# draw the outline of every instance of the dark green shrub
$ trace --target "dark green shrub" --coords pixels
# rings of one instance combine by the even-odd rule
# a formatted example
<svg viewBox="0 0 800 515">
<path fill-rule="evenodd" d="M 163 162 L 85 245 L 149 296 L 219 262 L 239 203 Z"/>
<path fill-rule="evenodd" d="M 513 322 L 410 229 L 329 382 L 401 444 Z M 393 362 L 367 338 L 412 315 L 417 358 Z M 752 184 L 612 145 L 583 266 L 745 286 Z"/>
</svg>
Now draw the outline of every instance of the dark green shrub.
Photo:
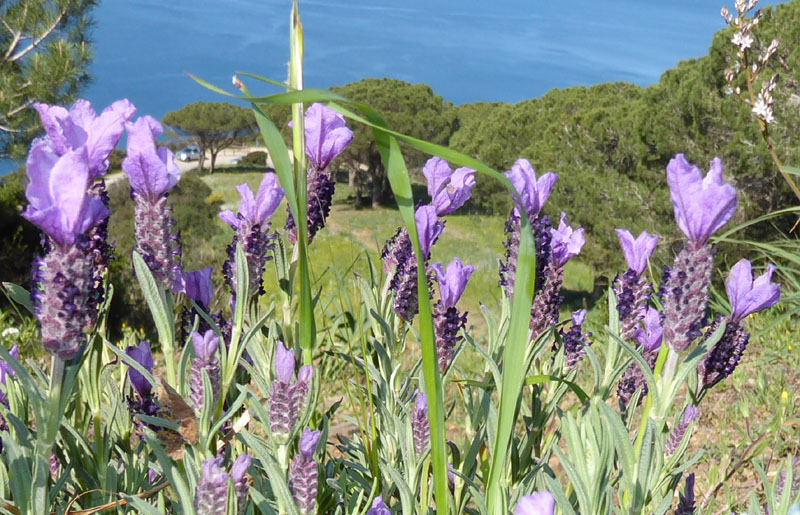
<svg viewBox="0 0 800 515">
<path fill-rule="evenodd" d="M 267 152 L 263 151 L 255 151 L 249 153 L 242 158 L 239 162 L 239 166 L 247 166 L 266 167 L 267 157 L 268 157 Z"/>
</svg>

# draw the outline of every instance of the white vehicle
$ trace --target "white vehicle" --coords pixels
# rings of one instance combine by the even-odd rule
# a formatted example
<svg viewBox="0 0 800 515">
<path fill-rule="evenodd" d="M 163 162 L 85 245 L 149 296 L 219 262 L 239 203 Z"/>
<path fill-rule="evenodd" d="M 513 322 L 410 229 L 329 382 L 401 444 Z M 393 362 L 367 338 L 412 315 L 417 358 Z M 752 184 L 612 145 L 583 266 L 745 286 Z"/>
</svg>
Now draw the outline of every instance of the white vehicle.
<svg viewBox="0 0 800 515">
<path fill-rule="evenodd" d="M 198 146 L 192 145 L 178 151 L 176 155 L 177 159 L 184 162 L 198 160 L 200 156 L 200 150 Z"/>
</svg>

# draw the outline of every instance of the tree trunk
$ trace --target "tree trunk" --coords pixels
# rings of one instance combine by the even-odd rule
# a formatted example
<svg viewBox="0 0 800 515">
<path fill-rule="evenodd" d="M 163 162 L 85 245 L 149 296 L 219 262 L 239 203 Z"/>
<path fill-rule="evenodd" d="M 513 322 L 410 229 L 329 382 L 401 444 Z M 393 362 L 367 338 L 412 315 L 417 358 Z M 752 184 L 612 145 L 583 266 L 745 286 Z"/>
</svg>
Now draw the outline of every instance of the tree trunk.
<svg viewBox="0 0 800 515">
<path fill-rule="evenodd" d="M 205 156 L 204 149 L 202 148 L 201 147 L 198 159 L 198 166 L 201 172 L 204 168 Z"/>
<path fill-rule="evenodd" d="M 218 151 L 216 151 L 212 149 L 210 152 L 210 169 L 209 173 L 213 175 L 215 168 L 215 163 Z"/>
</svg>

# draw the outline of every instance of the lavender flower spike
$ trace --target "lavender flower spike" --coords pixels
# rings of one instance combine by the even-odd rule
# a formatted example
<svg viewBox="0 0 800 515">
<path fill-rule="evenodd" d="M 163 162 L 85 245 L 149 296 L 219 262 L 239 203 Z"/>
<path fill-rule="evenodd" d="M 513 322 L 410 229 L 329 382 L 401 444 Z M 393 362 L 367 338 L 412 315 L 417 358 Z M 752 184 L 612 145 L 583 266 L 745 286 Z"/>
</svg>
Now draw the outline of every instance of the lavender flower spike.
<svg viewBox="0 0 800 515">
<path fill-rule="evenodd" d="M 33 287 L 31 295 L 41 329 L 42 344 L 48 352 L 64 360 L 68 360 L 77 355 L 86 338 L 84 328 L 90 318 L 91 298 L 94 287 L 93 266 L 90 254 L 85 251 L 89 246 L 87 232 L 110 213 L 102 201 L 87 194 L 89 171 L 86 147 L 68 152 L 59 158 L 48 146 L 45 140 L 39 140 L 32 149 L 28 158 L 27 169 L 30 182 L 25 192 L 29 203 L 22 215 L 49 235 L 47 256 L 35 260 L 33 268 Z"/>
<path fill-rule="evenodd" d="M 642 347 L 642 355 L 652 371 L 654 369 L 661 344 L 663 332 L 661 324 L 661 316 L 658 310 L 647 306 L 644 317 L 644 328 L 637 328 L 633 336 Z M 618 396 L 624 405 L 628 405 L 635 392 L 641 388 L 642 391 L 639 401 L 648 394 L 648 386 L 643 372 L 637 363 L 631 363 L 625 371 L 618 385 Z"/>
<path fill-rule="evenodd" d="M 644 320 L 644 328 L 640 328 L 635 332 L 634 337 L 643 347 L 645 352 L 656 352 L 660 349 L 663 337 L 663 330 L 661 324 L 661 316 L 658 310 L 648 306 L 645 313 Z"/>
<path fill-rule="evenodd" d="M 690 424 L 698 418 L 700 414 L 700 409 L 697 407 L 690 404 L 686 407 L 682 419 L 672 430 L 665 445 L 665 451 L 668 456 L 673 455 L 680 445 Z"/>
<path fill-rule="evenodd" d="M 178 236 L 172 234 L 172 228 L 175 224 L 172 215 L 172 209 L 167 200 L 168 191 L 177 184 L 180 177 L 180 171 L 173 158 L 172 152 L 166 147 L 156 148 L 155 139 L 162 131 L 161 123 L 149 116 L 143 116 L 133 123 L 127 122 L 126 127 L 128 132 L 127 155 L 122 164 L 123 171 L 127 174 L 135 203 L 135 223 L 136 251 L 140 254 L 155 278 L 165 290 L 172 287 L 177 273 L 180 269 L 180 244 Z"/>
<path fill-rule="evenodd" d="M 686 477 L 685 488 L 684 492 L 679 494 L 679 502 L 674 515 L 695 515 L 695 496 L 694 492 L 695 478 L 695 474 L 691 473 Z"/>
<path fill-rule="evenodd" d="M 592 333 L 583 331 L 582 327 L 587 314 L 587 309 L 581 309 L 573 313 L 571 317 L 572 324 L 569 330 L 561 333 L 565 349 L 566 366 L 572 370 L 582 358 L 586 351 L 586 347 L 591 345 L 590 337 Z M 554 347 L 557 343 L 558 342 L 554 342 Z"/>
<path fill-rule="evenodd" d="M 621 229 L 616 229 L 624 255 L 630 270 L 633 270 L 636 274 L 641 275 L 647 266 L 647 263 L 654 251 L 658 240 L 658 236 L 650 235 L 644 230 L 635 240 L 629 230 Z"/>
<path fill-rule="evenodd" d="M 428 415 L 428 408 L 427 397 L 425 393 L 421 391 L 416 394 L 415 404 L 410 416 L 414 448 L 417 455 L 420 456 L 425 452 L 428 447 L 430 436 L 430 429 Z"/>
<path fill-rule="evenodd" d="M 270 429 L 273 437 L 282 441 L 287 440 L 297 424 L 300 415 L 305 408 L 308 396 L 313 370 L 311 365 L 302 366 L 298 371 L 296 380 L 292 381 L 295 370 L 295 358 L 293 350 L 286 348 L 283 343 L 277 342 L 275 358 L 275 376 L 269 396 Z"/>
<path fill-rule="evenodd" d="M 770 307 L 780 300 L 780 285 L 770 282 L 776 268 L 770 264 L 764 274 L 753 280 L 752 275 L 752 265 L 745 258 L 734 265 L 726 282 L 726 289 L 730 301 L 732 312 L 728 317 L 717 319 L 707 331 L 705 337 L 708 338 L 724 320 L 726 325 L 721 337 L 698 367 L 704 386 L 710 387 L 731 374 L 738 364 L 749 342 L 750 334 L 744 331 L 744 320 L 747 315 Z"/>
<path fill-rule="evenodd" d="M 245 505 L 247 501 L 247 496 L 249 489 L 248 481 L 246 475 L 248 469 L 252 461 L 252 455 L 244 453 L 238 456 L 234 462 L 231 469 L 231 478 L 233 481 L 237 497 L 238 513 L 243 513 Z"/>
<path fill-rule="evenodd" d="M 731 321 L 738 321 L 743 319 L 748 315 L 769 308 L 778 302 L 780 298 L 780 285 L 770 281 L 776 269 L 775 265 L 769 264 L 764 274 L 753 280 L 751 263 L 747 259 L 742 259 L 733 266 L 726 282 L 726 291 L 732 307 Z"/>
<path fill-rule="evenodd" d="M 584 229 L 580 228 L 576 230 L 568 225 L 566 214 L 562 211 L 559 225 L 557 229 L 551 229 L 552 240 L 551 241 L 551 257 L 556 266 L 562 267 L 573 257 L 579 254 L 585 242 Z"/>
<path fill-rule="evenodd" d="M 392 515 L 392 513 L 388 506 L 386 505 L 381 496 L 374 497 L 374 499 L 370 509 L 367 511 L 367 515 Z"/>
<path fill-rule="evenodd" d="M 448 368 L 454 359 L 455 351 L 460 339 L 459 334 L 466 324 L 466 313 L 461 314 L 455 306 L 462 294 L 470 277 L 474 270 L 473 266 L 464 266 L 457 256 L 448 266 L 446 272 L 443 268 L 441 263 L 434 263 L 430 267 L 435 273 L 439 285 L 440 299 L 434 307 L 434 324 L 439 368 L 443 372 Z"/>
<path fill-rule="evenodd" d="M 190 378 L 190 398 L 195 408 L 198 412 L 204 408 L 204 393 L 203 371 L 208 375 L 214 397 L 211 402 L 215 402 L 220 386 L 220 365 L 217 353 L 220 342 L 214 331 L 209 329 L 202 335 L 196 332 L 192 333 L 194 349 L 196 356 L 193 360 Z"/>
<path fill-rule="evenodd" d="M 530 219 L 536 218 L 548 198 L 557 179 L 557 174 L 551 172 L 547 172 L 537 179 L 534 169 L 527 159 L 520 158 L 513 165 L 511 170 L 504 174 L 509 178 L 520 197 L 523 207 Z"/>
<path fill-rule="evenodd" d="M 470 198 L 472 189 L 475 184 L 475 170 L 464 167 L 460 168 L 453 172 L 445 160 L 438 157 L 433 157 L 428 160 L 423 168 L 423 173 L 428 181 L 428 192 L 436 209 L 437 215 L 442 216 L 449 214 L 459 208 Z"/>
<path fill-rule="evenodd" d="M 515 515 L 554 515 L 555 501 L 553 494 L 548 491 L 540 491 L 530 495 L 522 496 L 515 507 Z"/>
<path fill-rule="evenodd" d="M 294 500 L 301 514 L 310 514 L 315 513 L 318 479 L 317 463 L 313 456 L 321 435 L 321 431 L 313 431 L 306 427 L 302 435 L 298 447 L 298 453 L 292 461 L 289 471 L 289 486 Z"/>
<path fill-rule="evenodd" d="M 137 110 L 130 101 L 125 99 L 114 102 L 98 116 L 88 100 L 78 99 L 68 111 L 60 106 L 37 103 L 33 105 L 40 117 L 52 150 L 60 156 L 84 146 L 87 148 L 90 180 L 105 174 L 108 168 L 108 157 L 117 145 L 125 128 L 124 124 L 132 118 Z"/>
<path fill-rule="evenodd" d="M 197 515 L 225 515 L 226 511 L 228 481 L 229 475 L 222 470 L 223 456 L 219 456 L 206 460 L 202 464 L 202 473 L 196 488 L 195 493 L 194 507 Z"/>
<path fill-rule="evenodd" d="M 271 242 L 274 237 L 270 232 L 271 225 L 268 220 L 278 207 L 284 195 L 276 174 L 267 172 L 262 180 L 255 197 L 247 184 L 237 186 L 241 199 L 239 210 L 236 214 L 229 210 L 222 211 L 219 216 L 237 232 L 227 249 L 228 257 L 223 266 L 223 272 L 226 282 L 234 293 L 236 292 L 235 253 L 237 243 L 241 243 L 247 261 L 250 283 L 250 295 L 254 296 L 263 293 L 262 277 L 265 265 L 269 258 L 267 254 L 272 247 Z"/>
<path fill-rule="evenodd" d="M 736 190 L 729 184 L 722 181 L 723 166 L 721 159 L 716 158 L 712 161 L 710 170 L 705 179 L 697 167 L 688 162 L 683 154 L 678 154 L 667 164 L 667 179 L 676 220 L 679 227 L 689 240 L 697 244 L 705 244 L 713 233 L 724 225 L 733 215 L 737 202 Z"/>
</svg>

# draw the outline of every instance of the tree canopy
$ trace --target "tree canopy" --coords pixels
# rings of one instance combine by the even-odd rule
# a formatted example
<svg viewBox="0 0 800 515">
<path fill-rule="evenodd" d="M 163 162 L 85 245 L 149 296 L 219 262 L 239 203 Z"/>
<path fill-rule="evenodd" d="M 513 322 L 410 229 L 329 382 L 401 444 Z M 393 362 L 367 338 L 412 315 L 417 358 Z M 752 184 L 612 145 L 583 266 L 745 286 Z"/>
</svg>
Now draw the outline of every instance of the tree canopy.
<svg viewBox="0 0 800 515">
<path fill-rule="evenodd" d="M 38 118 L 31 106 L 36 102 L 55 104 L 71 104 L 80 89 L 89 79 L 88 69 L 92 48 L 88 33 L 91 23 L 90 13 L 97 0 L 5 0 L 0 3 L 0 109 L 0 157 L 18 157 L 24 154 L 28 144 L 40 127 Z"/>
<path fill-rule="evenodd" d="M 254 134 L 256 129 L 255 117 L 250 109 L 226 102 L 196 102 L 187 105 L 177 110 L 168 112 L 163 119 L 164 124 L 172 128 L 178 133 L 187 137 L 201 148 L 199 166 L 202 171 L 204 164 L 204 155 L 207 150 L 210 156 L 210 172 L 213 173 L 217 156 L 219 152 L 245 137 Z"/>
</svg>

